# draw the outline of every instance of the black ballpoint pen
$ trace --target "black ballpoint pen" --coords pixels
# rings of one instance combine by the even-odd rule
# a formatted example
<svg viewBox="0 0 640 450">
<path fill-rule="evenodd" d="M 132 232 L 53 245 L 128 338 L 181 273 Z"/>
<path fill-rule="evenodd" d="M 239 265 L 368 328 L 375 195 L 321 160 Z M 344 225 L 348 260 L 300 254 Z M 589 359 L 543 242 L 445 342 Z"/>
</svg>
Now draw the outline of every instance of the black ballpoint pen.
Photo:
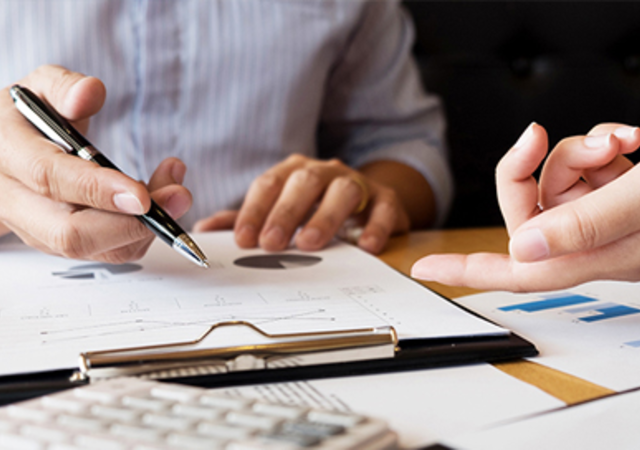
<svg viewBox="0 0 640 450">
<path fill-rule="evenodd" d="M 18 110 L 43 134 L 61 147 L 65 152 L 95 163 L 103 167 L 121 171 L 100 152 L 65 119 L 49 105 L 26 87 L 15 85 L 10 88 L 10 93 Z M 152 200 L 150 210 L 146 213 L 136 217 L 150 229 L 157 236 L 188 259 L 202 267 L 208 268 L 209 264 L 205 255 L 190 237 L 169 215 Z"/>
</svg>

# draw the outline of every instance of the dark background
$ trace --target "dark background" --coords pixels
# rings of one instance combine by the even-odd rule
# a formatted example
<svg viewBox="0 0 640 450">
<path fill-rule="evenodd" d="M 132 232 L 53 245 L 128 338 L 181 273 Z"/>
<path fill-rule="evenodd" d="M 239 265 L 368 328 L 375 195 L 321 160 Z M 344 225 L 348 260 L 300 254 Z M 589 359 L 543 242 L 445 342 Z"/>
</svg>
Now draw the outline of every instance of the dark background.
<svg viewBox="0 0 640 450">
<path fill-rule="evenodd" d="M 495 195 L 494 172 L 497 163 L 532 120 L 543 125 L 549 133 L 551 147 L 564 137 L 585 133 L 597 123 L 615 121 L 640 126 L 640 2 L 599 2 L 451 1 L 441 2 L 412 0 L 403 2 L 413 17 L 417 32 L 415 52 L 427 91 L 439 94 L 444 103 L 448 124 L 448 137 L 457 195 L 446 227 L 503 225 Z"/>
</svg>

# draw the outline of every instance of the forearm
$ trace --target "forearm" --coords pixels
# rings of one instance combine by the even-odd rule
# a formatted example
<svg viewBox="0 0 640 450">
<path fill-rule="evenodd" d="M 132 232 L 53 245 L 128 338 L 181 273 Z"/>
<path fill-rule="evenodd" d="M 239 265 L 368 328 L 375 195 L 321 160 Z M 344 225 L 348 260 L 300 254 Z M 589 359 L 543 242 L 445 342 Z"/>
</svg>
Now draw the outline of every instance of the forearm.
<svg viewBox="0 0 640 450">
<path fill-rule="evenodd" d="M 412 230 L 425 228 L 433 224 L 436 216 L 435 197 L 429 184 L 418 171 L 405 164 L 389 160 L 381 160 L 368 163 L 358 169 L 371 180 L 394 190 L 409 217 Z"/>
</svg>

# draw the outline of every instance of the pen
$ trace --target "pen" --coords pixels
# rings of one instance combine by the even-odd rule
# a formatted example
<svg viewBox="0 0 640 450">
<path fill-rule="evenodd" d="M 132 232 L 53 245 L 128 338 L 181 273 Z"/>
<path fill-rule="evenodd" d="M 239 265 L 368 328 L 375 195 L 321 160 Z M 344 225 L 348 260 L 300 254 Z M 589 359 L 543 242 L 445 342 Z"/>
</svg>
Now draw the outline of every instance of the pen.
<svg viewBox="0 0 640 450">
<path fill-rule="evenodd" d="M 48 138 L 60 146 L 67 153 L 98 164 L 102 167 L 120 170 L 100 152 L 65 119 L 49 105 L 26 87 L 15 85 L 10 88 L 10 93 L 17 108 L 23 116 Z M 202 267 L 208 268 L 209 264 L 207 258 L 202 251 L 185 231 L 161 208 L 152 199 L 150 210 L 146 213 L 136 217 L 156 235 L 183 256 Z"/>
</svg>

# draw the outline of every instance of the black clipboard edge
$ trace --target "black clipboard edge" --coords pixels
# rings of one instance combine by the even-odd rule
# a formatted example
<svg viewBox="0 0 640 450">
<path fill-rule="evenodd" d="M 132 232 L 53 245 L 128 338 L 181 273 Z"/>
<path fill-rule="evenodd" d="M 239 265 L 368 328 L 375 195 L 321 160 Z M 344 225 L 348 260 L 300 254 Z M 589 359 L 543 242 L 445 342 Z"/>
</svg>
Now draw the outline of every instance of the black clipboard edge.
<svg viewBox="0 0 640 450">
<path fill-rule="evenodd" d="M 449 339 L 400 341 L 401 348 L 394 358 L 287 368 L 217 374 L 174 378 L 162 381 L 167 381 L 203 387 L 226 387 L 253 384 L 261 384 L 324 378 L 352 376 L 454 366 L 488 362 L 500 362 L 535 356 L 539 353 L 533 344 L 514 334 L 492 338 L 461 338 L 450 340 Z"/>
<path fill-rule="evenodd" d="M 447 339 L 417 339 L 400 341 L 400 349 L 393 358 L 274 369 L 269 369 L 172 378 L 159 380 L 203 387 L 222 387 L 295 381 L 306 379 L 330 378 L 395 372 L 490 362 L 499 362 L 535 356 L 539 353 L 534 345 L 515 334 L 511 333 L 506 335 Z M 0 377 L 0 405 L 11 403 L 83 385 L 87 382 L 69 382 L 74 369 L 23 375 L 12 375 Z"/>
</svg>

